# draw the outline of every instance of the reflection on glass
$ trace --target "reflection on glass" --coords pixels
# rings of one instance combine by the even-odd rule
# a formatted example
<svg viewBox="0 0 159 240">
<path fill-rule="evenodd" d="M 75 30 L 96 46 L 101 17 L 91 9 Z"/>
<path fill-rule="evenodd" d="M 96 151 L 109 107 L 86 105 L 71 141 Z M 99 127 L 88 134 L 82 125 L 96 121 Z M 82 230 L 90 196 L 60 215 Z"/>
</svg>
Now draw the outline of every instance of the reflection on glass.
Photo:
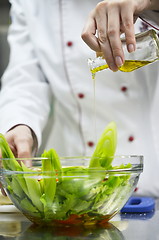
<svg viewBox="0 0 159 240">
<path fill-rule="evenodd" d="M 66 226 L 56 227 L 58 226 L 50 227 L 43 227 L 32 225 L 23 233 L 17 238 L 15 239 L 22 240 L 27 240 L 25 239 L 34 240 L 36 239 L 41 240 L 49 240 L 53 239 L 64 240 L 73 240 L 92 239 L 99 240 L 103 239 L 110 240 L 123 240 L 125 239 L 123 235 L 115 226 L 110 223 L 106 223 L 108 224 L 101 225 L 83 226 L 79 225 L 73 226 Z"/>
<path fill-rule="evenodd" d="M 21 223 L 18 221 L 12 222 L 4 221 L 0 221 L 0 238 L 1 240 L 1 236 L 6 237 L 14 237 L 18 236 L 21 232 Z"/>
<path fill-rule="evenodd" d="M 33 224 L 24 218 L 18 220 L 17 217 L 22 216 L 23 215 L 18 216 L 14 214 L 10 215 L 6 214 L 5 215 L 4 221 L 0 221 L 0 240 L 12 240 L 10 239 L 19 240 L 50 240 L 54 239 L 61 240 L 79 240 L 77 239 L 84 240 L 88 239 L 101 240 L 125 240 L 124 235 L 123 237 L 122 231 L 126 230 L 128 226 L 128 222 L 119 220 L 111 222 L 102 224 L 90 225 L 72 225 L 50 226 L 41 226 Z"/>
</svg>

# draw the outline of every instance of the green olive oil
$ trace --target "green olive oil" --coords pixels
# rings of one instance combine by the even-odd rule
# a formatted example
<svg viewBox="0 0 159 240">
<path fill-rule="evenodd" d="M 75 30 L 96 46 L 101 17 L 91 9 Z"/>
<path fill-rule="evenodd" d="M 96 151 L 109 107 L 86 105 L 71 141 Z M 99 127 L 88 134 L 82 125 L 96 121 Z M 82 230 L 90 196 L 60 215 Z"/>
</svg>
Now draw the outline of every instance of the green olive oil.
<svg viewBox="0 0 159 240">
<path fill-rule="evenodd" d="M 154 61 L 144 61 L 130 60 L 126 60 L 124 64 L 119 68 L 120 71 L 125 72 L 130 72 L 135 70 L 139 68 L 149 64 L 153 62 Z M 104 65 L 102 65 L 94 68 L 90 70 L 92 74 L 92 78 L 95 79 L 95 77 L 96 73 L 100 71 L 108 68 L 108 65 L 106 64 Z"/>
</svg>

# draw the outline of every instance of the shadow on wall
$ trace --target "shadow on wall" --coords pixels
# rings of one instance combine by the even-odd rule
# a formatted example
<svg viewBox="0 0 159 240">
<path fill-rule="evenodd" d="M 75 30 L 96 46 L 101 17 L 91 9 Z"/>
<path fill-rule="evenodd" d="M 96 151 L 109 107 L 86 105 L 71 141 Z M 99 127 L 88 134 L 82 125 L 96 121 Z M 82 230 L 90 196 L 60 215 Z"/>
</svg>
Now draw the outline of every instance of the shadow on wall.
<svg viewBox="0 0 159 240">
<path fill-rule="evenodd" d="M 8 64 L 9 58 L 9 46 L 7 41 L 7 37 L 8 27 L 6 26 L 0 26 L 0 77 L 1 77 Z"/>
<path fill-rule="evenodd" d="M 7 40 L 7 36 L 9 24 L 9 15 L 10 5 L 8 1 L 6 0 L 0 0 L 0 79 L 3 74 L 8 64 L 9 58 L 9 46 Z M 1 80 L 0 82 L 0 87 L 1 85 Z"/>
</svg>

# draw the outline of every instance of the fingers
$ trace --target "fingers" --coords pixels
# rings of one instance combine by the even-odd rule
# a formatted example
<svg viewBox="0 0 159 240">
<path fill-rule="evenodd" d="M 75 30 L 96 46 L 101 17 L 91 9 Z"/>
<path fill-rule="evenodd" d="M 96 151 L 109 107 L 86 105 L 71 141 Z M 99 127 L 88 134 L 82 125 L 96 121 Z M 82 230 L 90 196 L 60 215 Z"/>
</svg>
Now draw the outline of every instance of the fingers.
<svg viewBox="0 0 159 240">
<path fill-rule="evenodd" d="M 15 157 L 20 158 L 31 158 L 32 154 L 33 140 L 32 133 L 29 127 L 28 127 L 24 125 L 18 125 L 8 132 L 7 133 L 5 136 Z"/>
<path fill-rule="evenodd" d="M 15 139 L 15 144 L 17 152 L 18 158 L 27 158 L 24 160 L 26 161 L 23 161 L 26 166 L 29 167 L 33 164 L 32 163 L 31 160 L 28 160 L 32 157 L 32 149 L 33 143 L 31 135 L 27 134 L 29 135 L 24 136 L 26 137 L 21 136 L 17 135 L 19 136 Z M 27 161 L 26 159 L 28 158 L 29 158 Z"/>
<path fill-rule="evenodd" d="M 124 63 L 124 55 L 121 41 L 120 37 L 121 31 L 125 33 L 127 48 L 129 52 L 135 51 L 134 21 L 135 11 L 137 11 L 137 3 L 141 1 L 127 0 L 106 0 L 97 4 L 97 5 L 90 15 L 82 33 L 82 37 L 89 47 L 94 50 L 98 52 L 103 52 L 104 56 L 109 67 L 112 71 L 117 71 L 120 66 Z"/>
<path fill-rule="evenodd" d="M 26 137 L 22 136 L 18 136 L 14 139 L 16 140 L 14 141 L 17 153 L 18 158 L 30 158 L 32 154 L 31 155 L 32 151 L 32 139 L 30 137 L 24 136 Z"/>
<path fill-rule="evenodd" d="M 88 19 L 85 26 L 84 26 L 81 36 L 82 38 L 89 47 L 93 50 L 97 52 L 101 52 L 101 49 L 99 44 L 98 39 L 96 36 L 96 23 L 94 18 L 93 11 L 88 18 Z"/>
<path fill-rule="evenodd" d="M 109 6 L 106 10 L 107 14 L 106 33 L 106 40 L 107 38 L 106 45 L 105 43 L 103 47 L 102 45 L 102 51 L 104 54 L 104 56 L 111 70 L 116 71 L 118 70 L 118 66 L 119 68 L 124 62 L 124 55 L 120 38 L 120 18 L 118 8 L 114 6 L 113 8 L 109 8 Z M 114 16 L 116 16 L 115 21 L 114 20 Z"/>
<path fill-rule="evenodd" d="M 24 125 L 19 125 L 8 131 L 5 135 L 5 137 L 15 157 L 20 158 L 30 158 L 32 157 L 33 141 L 33 137 L 32 132 L 30 128 Z M 25 160 L 24 163 L 27 167 L 31 166 L 31 164 L 32 164 L 30 160 Z M 2 184 L 0 182 L 0 187 L 2 194 L 6 196 L 5 190 L 2 188 Z M 1 151 L 0 153 L 0 157 L 2 157 Z"/>
<path fill-rule="evenodd" d="M 105 8 L 102 3 L 101 5 L 100 3 L 96 11 L 96 22 L 97 30 L 98 40 L 100 47 L 102 53 L 103 51 L 104 58 L 105 58 L 108 65 L 113 71 L 117 71 L 118 69 L 118 68 L 114 62 L 112 48 L 111 50 L 110 44 L 110 40 L 108 36 L 108 29 L 105 27 L 109 25 L 108 24 L 109 18 L 108 18 L 106 13 Z"/>
<path fill-rule="evenodd" d="M 122 8 L 121 10 L 121 16 L 122 26 L 122 30 L 125 34 L 126 41 L 127 47 L 128 52 L 132 52 L 135 51 L 136 46 L 135 33 L 134 29 L 134 25 L 133 21 L 134 23 L 133 11 L 130 15 L 130 9 L 129 11 L 128 6 L 125 6 L 124 11 L 124 13 Z"/>
<path fill-rule="evenodd" d="M 0 181 L 0 188 L 1 192 L 4 196 L 8 196 L 7 195 Z"/>
</svg>

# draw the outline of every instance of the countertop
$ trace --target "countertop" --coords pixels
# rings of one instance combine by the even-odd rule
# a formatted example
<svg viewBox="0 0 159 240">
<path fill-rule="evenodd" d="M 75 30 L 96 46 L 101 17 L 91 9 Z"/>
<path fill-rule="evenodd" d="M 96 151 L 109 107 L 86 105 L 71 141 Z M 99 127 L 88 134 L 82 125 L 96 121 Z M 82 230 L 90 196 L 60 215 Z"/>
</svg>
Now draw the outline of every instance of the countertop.
<svg viewBox="0 0 159 240">
<path fill-rule="evenodd" d="M 34 225 L 25 217 L 12 205 L 4 206 L 6 205 L 0 206 L 0 240 L 9 240 L 13 239 L 20 240 L 49 240 L 53 239 L 62 240 L 80 240 L 84 239 L 105 240 L 103 239 L 110 240 L 159 240 L 159 200 L 155 200 L 155 210 L 149 213 L 135 214 L 117 214 L 107 225 L 103 226 L 86 226 L 54 227 L 39 227 Z"/>
</svg>

